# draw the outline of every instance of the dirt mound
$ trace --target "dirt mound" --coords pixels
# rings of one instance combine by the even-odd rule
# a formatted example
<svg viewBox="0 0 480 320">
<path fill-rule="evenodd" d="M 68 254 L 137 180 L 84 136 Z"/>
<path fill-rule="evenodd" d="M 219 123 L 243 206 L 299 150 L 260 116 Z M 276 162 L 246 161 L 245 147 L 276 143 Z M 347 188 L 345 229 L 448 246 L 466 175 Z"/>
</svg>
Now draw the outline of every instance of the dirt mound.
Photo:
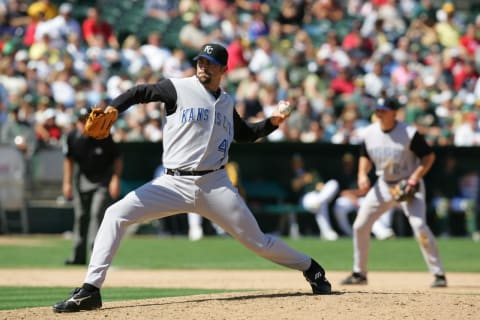
<svg viewBox="0 0 480 320">
<path fill-rule="evenodd" d="M 105 287 L 123 286 L 181 288 L 193 288 L 255 290 L 255 291 L 190 296 L 131 301 L 107 302 L 101 310 L 74 314 L 54 314 L 50 307 L 0 311 L 0 319 L 95 319 L 135 320 L 140 319 L 230 319 L 276 319 L 353 319 L 357 320 L 372 319 L 477 319 L 480 308 L 480 274 L 468 273 L 448 273 L 449 288 L 430 289 L 429 285 L 433 278 L 427 273 L 390 273 L 370 272 L 368 286 L 342 286 L 338 284 L 347 273 L 331 272 L 327 274 L 333 285 L 334 294 L 326 296 L 313 296 L 301 273 L 289 270 L 283 271 L 166 270 L 120 270 L 110 269 Z M 74 269 L 42 270 L 20 270 L 8 269 L 0 270 L 0 285 L 19 286 L 61 286 L 72 287 L 81 284 L 85 272 L 83 268 Z"/>
</svg>

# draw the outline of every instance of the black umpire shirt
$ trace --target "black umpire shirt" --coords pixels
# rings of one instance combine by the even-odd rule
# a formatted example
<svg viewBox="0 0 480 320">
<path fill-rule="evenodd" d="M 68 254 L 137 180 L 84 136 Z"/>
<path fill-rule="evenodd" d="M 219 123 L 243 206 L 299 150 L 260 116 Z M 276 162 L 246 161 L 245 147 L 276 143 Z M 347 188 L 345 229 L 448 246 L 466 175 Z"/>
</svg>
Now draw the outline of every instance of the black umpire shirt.
<svg viewBox="0 0 480 320">
<path fill-rule="evenodd" d="M 110 135 L 108 138 L 99 140 L 85 136 L 79 131 L 75 129 L 68 134 L 64 151 L 65 157 L 72 159 L 75 163 L 73 178 L 79 180 L 79 187 L 81 191 L 85 191 L 99 185 L 108 186 L 113 174 L 113 167 L 115 160 L 120 157 L 120 152 L 117 145 Z"/>
</svg>

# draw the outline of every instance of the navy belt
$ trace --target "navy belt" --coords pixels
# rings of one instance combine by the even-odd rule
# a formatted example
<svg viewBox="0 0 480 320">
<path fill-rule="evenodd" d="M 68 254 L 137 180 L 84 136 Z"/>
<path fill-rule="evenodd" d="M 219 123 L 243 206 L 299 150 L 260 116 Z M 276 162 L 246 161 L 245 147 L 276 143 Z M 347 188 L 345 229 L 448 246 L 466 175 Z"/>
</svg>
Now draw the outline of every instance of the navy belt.
<svg viewBox="0 0 480 320">
<path fill-rule="evenodd" d="M 221 166 L 220 168 L 212 170 L 194 171 L 187 171 L 175 169 L 166 169 L 165 172 L 167 175 L 178 176 L 202 176 L 212 172 L 220 170 L 224 168 L 224 166 Z"/>
</svg>

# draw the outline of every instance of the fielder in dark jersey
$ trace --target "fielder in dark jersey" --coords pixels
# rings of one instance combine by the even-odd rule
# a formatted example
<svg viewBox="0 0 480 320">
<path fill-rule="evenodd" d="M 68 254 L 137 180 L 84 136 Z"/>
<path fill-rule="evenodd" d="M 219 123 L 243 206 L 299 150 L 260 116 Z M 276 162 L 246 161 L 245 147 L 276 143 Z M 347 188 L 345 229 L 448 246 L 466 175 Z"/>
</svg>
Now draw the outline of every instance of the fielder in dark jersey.
<svg viewBox="0 0 480 320">
<path fill-rule="evenodd" d="M 314 294 L 330 294 L 331 284 L 326 280 L 324 269 L 310 257 L 290 247 L 278 238 L 263 233 L 254 217 L 236 188 L 231 183 L 224 167 L 228 160 L 228 150 L 233 140 L 251 142 L 272 132 L 288 117 L 277 109 L 271 118 L 255 124 L 244 122 L 235 110 L 233 98 L 219 87 L 222 78 L 226 71 L 228 56 L 226 49 L 218 44 L 211 43 L 203 46 L 196 58 L 196 75 L 191 78 L 163 80 L 156 84 L 137 85 L 112 101 L 105 111 L 115 107 L 120 112 L 135 104 L 156 101 L 164 102 L 167 114 L 164 128 L 163 155 L 162 162 L 165 168 L 165 174 L 129 193 L 125 197 L 108 208 L 96 239 L 89 267 L 82 287 L 75 290 L 71 297 L 52 306 L 55 312 L 71 312 L 101 308 L 100 290 L 105 280 L 106 274 L 127 228 L 131 224 L 165 217 L 186 212 L 195 212 L 215 223 L 253 252 L 280 265 L 301 271 L 310 285 Z"/>
<path fill-rule="evenodd" d="M 416 128 L 396 120 L 396 116 L 399 105 L 397 100 L 389 99 L 379 99 L 375 112 L 378 119 L 364 130 L 364 142 L 361 148 L 358 170 L 358 186 L 361 191 L 368 192 L 358 211 L 353 227 L 354 260 L 353 273 L 342 282 L 342 284 L 367 284 L 367 263 L 372 225 L 383 213 L 397 205 L 400 205 L 411 226 L 429 270 L 436 277 L 431 287 L 443 287 L 447 285 L 444 270 L 439 255 L 436 241 L 426 221 L 426 208 L 425 189 L 423 178 L 429 171 L 435 159 L 435 154 L 422 135 L 417 132 Z M 420 186 L 413 199 L 397 203 L 390 194 L 389 188 L 403 179 L 407 179 L 410 186 Z M 378 179 L 371 188 L 368 174 L 373 165 Z"/>
</svg>

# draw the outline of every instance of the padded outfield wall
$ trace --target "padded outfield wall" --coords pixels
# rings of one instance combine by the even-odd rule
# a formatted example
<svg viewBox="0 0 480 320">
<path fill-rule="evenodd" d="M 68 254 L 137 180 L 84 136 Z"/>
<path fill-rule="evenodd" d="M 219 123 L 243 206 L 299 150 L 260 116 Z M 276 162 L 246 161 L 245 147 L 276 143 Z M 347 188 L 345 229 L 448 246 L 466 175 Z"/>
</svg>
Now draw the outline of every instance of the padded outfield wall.
<svg viewBox="0 0 480 320">
<path fill-rule="evenodd" d="M 239 163 L 241 171 L 242 181 L 245 187 L 255 186 L 256 190 L 246 189 L 250 207 L 256 215 L 263 229 L 267 232 L 276 231 L 283 226 L 283 233 L 287 232 L 286 228 L 288 224 L 286 215 L 278 214 L 264 214 L 261 209 L 261 200 L 257 201 L 256 197 L 260 192 L 262 199 L 271 196 L 270 202 L 292 202 L 291 195 L 288 190 L 290 175 L 290 160 L 293 154 L 297 153 L 303 156 L 307 167 L 317 169 L 324 178 L 335 178 L 341 170 L 341 158 L 346 152 L 358 156 L 358 146 L 325 144 L 267 143 L 234 144 L 231 146 L 230 159 Z M 121 143 L 120 147 L 124 158 L 124 172 L 122 178 L 122 195 L 142 184 L 151 180 L 157 167 L 161 163 L 162 145 L 158 143 Z M 73 219 L 73 211 L 71 206 L 62 206 L 58 204 L 54 206 L 33 206 L 29 208 L 29 228 L 31 233 L 60 233 L 72 229 Z M 437 155 L 437 161 L 427 177 L 427 191 L 431 191 L 430 182 L 431 178 L 442 170 L 441 165 L 446 155 L 452 155 L 457 158 L 459 165 L 463 168 L 480 172 L 480 148 L 472 148 L 436 147 L 435 151 Z M 312 215 L 300 214 L 296 216 L 303 234 L 314 234 L 318 231 Z M 186 217 L 172 217 L 166 219 L 166 227 L 176 234 L 182 234 L 186 232 Z M 400 235 L 410 235 L 410 230 L 408 224 L 401 213 L 396 215 L 395 227 Z M 435 216 L 429 207 L 428 222 L 435 231 Z M 462 233 L 463 220 L 451 222 L 460 224 L 458 233 Z M 268 185 L 265 190 L 261 190 L 264 184 Z M 477 220 L 480 216 L 477 211 Z"/>
<path fill-rule="evenodd" d="M 248 143 L 240 144 L 234 143 L 231 148 L 230 155 L 230 160 L 238 162 L 240 166 L 242 180 L 245 186 L 260 185 L 265 182 L 281 189 L 267 190 L 246 190 L 248 195 L 253 195 L 248 199 L 252 209 L 265 231 L 275 231 L 282 223 L 287 224 L 280 216 L 264 215 L 260 208 L 256 210 L 254 198 L 258 192 L 262 193 L 262 197 L 268 197 L 269 193 L 275 193 L 269 201 L 275 201 L 275 196 L 287 202 L 292 200 L 288 191 L 289 181 L 291 177 L 290 160 L 293 154 L 300 154 L 304 159 L 307 168 L 316 168 L 323 178 L 335 178 L 340 173 L 342 164 L 341 160 L 344 153 L 350 153 L 357 158 L 359 147 L 352 145 L 280 143 Z M 162 148 L 161 144 L 153 143 L 126 143 L 120 145 L 124 156 L 125 168 L 123 176 L 122 194 L 151 179 L 157 166 L 161 163 Z M 454 156 L 463 170 L 474 170 L 480 173 L 480 148 L 435 147 L 437 160 L 426 178 L 427 190 L 427 197 L 431 197 L 431 179 L 443 170 L 442 165 L 446 156 Z M 297 215 L 303 232 L 315 234 L 316 230 L 312 215 Z M 411 231 L 406 220 L 400 211 L 394 223 L 400 235 L 411 236 Z M 451 223 L 458 224 L 453 227 L 459 235 L 463 232 L 463 217 L 454 217 Z M 435 216 L 430 207 L 426 218 L 435 232 L 436 226 Z M 182 232 L 186 229 L 184 219 L 176 223 L 178 229 Z M 477 220 L 480 216 L 477 211 Z M 282 232 L 287 232 L 284 228 Z"/>
<path fill-rule="evenodd" d="M 312 167 L 317 169 L 327 177 L 333 177 L 341 171 L 341 159 L 344 154 L 349 152 L 356 156 L 358 155 L 358 146 L 347 145 L 319 144 L 275 143 L 251 143 L 241 144 L 233 143 L 230 152 L 230 159 L 239 163 L 243 180 L 250 180 L 262 179 L 275 180 L 284 184 L 290 173 L 290 159 L 293 154 L 298 153 L 302 155 L 307 167 Z M 136 181 L 142 180 L 147 181 L 151 179 L 157 166 L 161 163 L 162 147 L 160 143 L 124 143 L 120 145 L 124 156 L 125 166 L 123 176 L 125 180 Z M 430 177 L 437 173 L 445 156 L 453 155 L 458 159 L 459 165 L 466 169 L 480 170 L 480 148 L 435 147 L 437 159 L 431 171 L 427 177 L 427 184 Z"/>
</svg>

